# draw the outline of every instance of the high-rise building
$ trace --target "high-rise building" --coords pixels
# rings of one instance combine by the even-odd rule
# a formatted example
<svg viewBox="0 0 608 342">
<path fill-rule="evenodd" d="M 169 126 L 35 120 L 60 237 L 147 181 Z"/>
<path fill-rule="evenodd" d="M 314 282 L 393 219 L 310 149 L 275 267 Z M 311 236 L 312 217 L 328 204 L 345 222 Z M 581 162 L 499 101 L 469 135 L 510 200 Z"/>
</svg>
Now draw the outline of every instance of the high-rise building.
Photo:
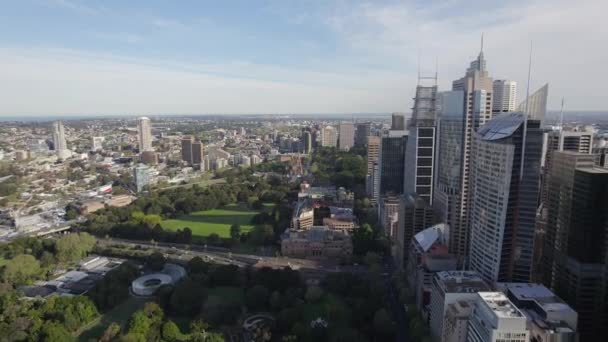
<svg viewBox="0 0 608 342">
<path fill-rule="evenodd" d="M 408 256 L 405 252 L 410 244 L 414 236 L 421 231 L 430 227 L 436 223 L 436 217 L 433 209 L 424 198 L 414 193 L 411 193 L 401 196 L 399 215 L 399 232 L 398 237 L 395 241 L 396 248 L 403 250 L 402 256 L 406 258 Z"/>
<path fill-rule="evenodd" d="M 530 337 L 527 328 L 527 317 L 501 292 L 477 292 L 477 297 L 474 303 L 474 307 L 469 321 L 467 341 L 474 342 L 501 342 L 505 341 L 514 342 L 528 342 Z"/>
<path fill-rule="evenodd" d="M 493 98 L 492 111 L 494 116 L 504 112 L 511 112 L 515 111 L 516 105 L 516 98 L 517 84 L 515 81 L 505 80 L 494 80 L 493 85 Z"/>
<path fill-rule="evenodd" d="M 370 136 L 371 132 L 371 125 L 370 121 L 365 123 L 357 123 L 356 125 L 355 140 L 355 146 L 366 146 L 368 143 L 368 137 Z"/>
<path fill-rule="evenodd" d="M 350 150 L 354 144 L 355 132 L 353 123 L 339 123 L 339 148 L 346 151 Z"/>
<path fill-rule="evenodd" d="M 469 224 L 468 220 L 470 193 L 471 146 L 474 132 L 492 117 L 492 100 L 493 82 L 486 69 L 486 63 L 482 50 L 476 59 L 472 61 L 463 78 L 454 81 L 451 92 L 442 93 L 438 102 L 438 109 L 440 113 L 440 132 L 438 141 L 439 149 L 437 186 L 434 192 L 436 207 L 440 216 L 450 227 L 450 252 L 455 254 L 463 263 L 468 253 L 469 245 Z"/>
<path fill-rule="evenodd" d="M 98 151 L 103 149 L 103 142 L 105 141 L 105 137 L 97 137 L 93 136 L 92 138 L 91 136 L 91 151 Z"/>
<path fill-rule="evenodd" d="M 67 147 L 67 144 L 65 134 L 65 130 L 62 121 L 55 121 L 52 126 L 53 130 L 52 137 L 53 135 L 53 143 L 56 154 L 59 159 L 64 159 L 70 157 L 70 152 Z"/>
<path fill-rule="evenodd" d="M 143 165 L 139 165 L 134 168 L 134 175 L 133 173 L 136 190 L 138 192 L 140 192 L 144 190 L 146 186 L 150 185 L 150 178 L 149 169 L 147 166 Z"/>
<path fill-rule="evenodd" d="M 149 118 L 145 117 L 140 117 L 137 119 L 138 133 L 138 139 L 140 152 L 147 151 L 152 151 L 152 142 L 151 123 Z"/>
<path fill-rule="evenodd" d="M 387 193 L 380 199 L 378 207 L 378 216 L 380 224 L 386 236 L 390 239 L 395 239 L 398 231 L 400 217 L 399 216 L 399 211 L 401 199 L 400 197 L 392 193 Z"/>
<path fill-rule="evenodd" d="M 305 129 L 302 133 L 301 142 L 302 140 L 303 147 L 302 149 L 304 154 L 310 154 L 312 151 L 312 136 L 310 131 L 306 130 Z"/>
<path fill-rule="evenodd" d="M 193 137 L 190 136 L 182 138 L 181 143 L 181 151 L 182 161 L 184 161 L 190 165 L 192 164 L 192 149 Z"/>
<path fill-rule="evenodd" d="M 582 340 L 598 340 L 604 332 L 608 311 L 606 294 L 607 288 L 608 253 L 606 246 L 608 231 L 608 169 L 594 167 L 594 156 L 584 153 L 565 151 L 554 152 L 550 178 L 547 222 L 541 261 L 542 267 L 543 283 L 554 291 L 579 313 L 578 327 Z"/>
<path fill-rule="evenodd" d="M 405 120 L 405 114 L 403 113 L 392 113 L 391 120 L 391 130 L 394 130 L 401 131 L 405 130 L 406 125 Z"/>
<path fill-rule="evenodd" d="M 373 165 L 378 162 L 379 155 L 381 142 L 381 137 L 377 136 L 368 136 L 367 153 L 367 175 L 371 175 L 373 171 Z"/>
<path fill-rule="evenodd" d="M 542 156 L 543 133 L 538 120 L 527 119 L 523 113 L 502 113 L 481 127 L 473 138 L 471 158 L 470 197 L 470 242 L 469 265 L 471 269 L 477 271 L 489 282 L 529 282 L 532 270 L 535 223 L 540 187 L 539 173 Z"/>
<path fill-rule="evenodd" d="M 416 193 L 429 204 L 432 204 L 433 198 L 435 162 L 436 158 L 436 135 L 437 131 L 436 110 L 436 104 L 437 86 L 426 86 L 418 85 L 416 89 L 416 95 L 414 99 L 414 105 L 409 127 L 409 135 L 405 158 L 404 173 L 404 194 Z"/>
<path fill-rule="evenodd" d="M 203 153 L 203 145 L 201 141 L 197 140 L 191 144 L 192 156 L 192 160 L 191 164 L 196 167 L 201 167 L 204 158 Z"/>
<path fill-rule="evenodd" d="M 437 104 L 439 115 L 437 146 L 437 166 L 433 205 L 441 221 L 447 223 L 450 227 L 449 233 L 450 237 L 449 249 L 451 253 L 455 255 L 463 261 L 468 252 L 468 230 L 465 223 L 461 192 L 463 186 L 462 181 L 464 146 L 464 129 L 465 125 L 464 106 L 464 96 L 462 91 L 448 91 L 439 93 Z"/>
<path fill-rule="evenodd" d="M 528 96 L 524 102 L 520 103 L 516 110 L 516 111 L 523 112 L 528 117 L 532 119 L 538 120 L 542 122 L 544 118 L 546 111 L 546 107 L 548 92 L 548 84 L 546 84 L 530 95 Z"/>
<path fill-rule="evenodd" d="M 431 336 L 437 340 L 444 341 L 443 337 L 446 333 L 447 328 L 444 322 L 449 305 L 458 302 L 468 302 L 472 306 L 477 297 L 477 292 L 490 290 L 488 284 L 482 279 L 478 273 L 470 271 L 445 271 L 436 273 L 433 280 L 430 302 L 430 324 Z M 448 330 L 449 335 L 454 334 Z"/>
<path fill-rule="evenodd" d="M 401 194 L 403 191 L 405 149 L 408 141 L 408 136 L 404 135 L 404 131 L 389 131 L 381 138 L 381 142 L 379 158 L 380 187 L 379 191 L 381 195 L 390 192 L 397 194 Z"/>
<path fill-rule="evenodd" d="M 337 145 L 338 138 L 338 134 L 334 126 L 326 126 L 321 129 L 321 146 L 324 147 L 336 147 Z"/>
</svg>

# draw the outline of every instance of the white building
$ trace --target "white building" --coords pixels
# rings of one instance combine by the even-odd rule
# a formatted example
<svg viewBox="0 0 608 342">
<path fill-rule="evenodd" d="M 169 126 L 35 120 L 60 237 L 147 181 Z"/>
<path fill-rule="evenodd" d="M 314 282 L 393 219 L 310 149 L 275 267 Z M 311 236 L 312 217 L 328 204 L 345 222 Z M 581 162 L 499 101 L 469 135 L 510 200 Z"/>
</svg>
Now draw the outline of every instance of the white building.
<svg viewBox="0 0 608 342">
<path fill-rule="evenodd" d="M 67 144 L 65 136 L 65 130 L 63 125 L 61 121 L 54 121 L 53 124 L 53 139 L 54 149 L 59 159 L 63 159 L 68 158 L 71 154 L 67 147 Z"/>
<path fill-rule="evenodd" d="M 103 149 L 103 142 L 105 141 L 105 137 L 97 137 L 93 136 L 95 137 L 91 137 L 91 151 L 98 151 Z"/>
<path fill-rule="evenodd" d="M 335 147 L 337 146 L 338 134 L 336 129 L 332 126 L 327 126 L 321 129 L 321 146 L 326 147 Z"/>
<path fill-rule="evenodd" d="M 152 151 L 152 142 L 151 123 L 149 118 L 145 117 L 141 117 L 137 119 L 138 133 L 138 139 L 140 152 L 148 151 Z"/>
<path fill-rule="evenodd" d="M 352 123 L 339 123 L 339 148 L 346 151 L 350 150 L 354 144 L 355 133 L 354 124 Z"/>
<path fill-rule="evenodd" d="M 446 316 L 448 305 L 461 301 L 472 301 L 476 299 L 476 293 L 480 291 L 488 291 L 491 289 L 478 273 L 470 271 L 443 271 L 435 274 L 432 287 L 430 303 L 430 314 L 429 318 L 430 324 L 431 336 L 436 339 L 440 339 L 445 335 L 453 335 L 454 333 L 446 329 L 450 327 L 444 323 Z"/>
<path fill-rule="evenodd" d="M 493 99 L 492 108 L 493 116 L 503 112 L 514 112 L 516 105 L 516 99 L 517 83 L 514 81 L 506 80 L 494 80 L 493 85 Z"/>
<path fill-rule="evenodd" d="M 475 301 L 469 322 L 468 330 L 467 341 L 472 342 L 529 342 L 529 332 L 526 327 L 526 318 L 520 310 L 501 292 L 479 292 Z"/>
<path fill-rule="evenodd" d="M 533 342 L 577 342 L 579 337 L 577 333 L 577 328 L 578 314 L 561 299 L 543 285 L 528 283 L 499 283 L 497 286 L 527 318 L 527 328 L 530 332 L 530 337 Z"/>
</svg>

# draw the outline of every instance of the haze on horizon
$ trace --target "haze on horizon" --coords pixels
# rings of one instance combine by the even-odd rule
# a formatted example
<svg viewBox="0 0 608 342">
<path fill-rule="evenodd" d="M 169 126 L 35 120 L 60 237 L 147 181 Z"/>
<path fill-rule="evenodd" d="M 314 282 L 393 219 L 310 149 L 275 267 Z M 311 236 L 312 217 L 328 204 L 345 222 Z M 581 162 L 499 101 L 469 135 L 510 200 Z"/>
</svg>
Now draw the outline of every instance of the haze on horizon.
<svg viewBox="0 0 608 342">
<path fill-rule="evenodd" d="M 606 110 L 605 98 L 608 52 L 608 25 L 602 25 L 608 2 L 600 0 L 467 1 L 463 0 L 425 1 L 311 1 L 301 2 L 273 1 L 253 2 L 244 0 L 207 3 L 196 1 L 143 1 L 23 0 L 3 4 L 0 19 L 0 116 L 135 114 L 280 113 L 360 113 L 409 112 L 416 84 L 419 63 L 424 74 L 434 73 L 437 64 L 440 90 L 451 89 L 451 81 L 463 75 L 469 63 L 479 53 L 481 32 L 485 36 L 484 50 L 490 75 L 495 79 L 510 79 L 518 82 L 518 102 L 525 96 L 530 41 L 533 41 L 532 89 L 549 82 L 549 109 L 558 109 L 564 96 L 567 110 Z"/>
</svg>

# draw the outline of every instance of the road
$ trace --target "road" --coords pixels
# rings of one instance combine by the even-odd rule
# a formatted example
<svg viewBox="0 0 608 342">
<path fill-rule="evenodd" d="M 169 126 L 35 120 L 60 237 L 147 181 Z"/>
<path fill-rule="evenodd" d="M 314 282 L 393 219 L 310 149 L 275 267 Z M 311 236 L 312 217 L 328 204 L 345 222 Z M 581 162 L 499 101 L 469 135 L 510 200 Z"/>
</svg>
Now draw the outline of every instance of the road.
<svg viewBox="0 0 608 342">
<path fill-rule="evenodd" d="M 168 254 L 173 258 L 180 260 L 187 261 L 197 256 L 217 263 L 228 264 L 232 264 L 241 267 L 250 266 L 279 268 L 288 267 L 301 272 L 310 276 L 317 272 L 320 275 L 328 273 L 341 272 L 366 273 L 367 269 L 363 266 L 341 265 L 330 264 L 312 260 L 285 257 L 269 256 L 239 253 L 235 253 L 226 248 L 207 246 L 192 245 L 158 242 L 152 243 L 148 241 L 128 240 L 112 238 L 108 239 L 101 238 L 97 238 L 98 244 L 102 246 L 117 245 L 122 245 L 131 247 L 140 246 L 144 246 L 155 249 L 162 253 Z"/>
</svg>

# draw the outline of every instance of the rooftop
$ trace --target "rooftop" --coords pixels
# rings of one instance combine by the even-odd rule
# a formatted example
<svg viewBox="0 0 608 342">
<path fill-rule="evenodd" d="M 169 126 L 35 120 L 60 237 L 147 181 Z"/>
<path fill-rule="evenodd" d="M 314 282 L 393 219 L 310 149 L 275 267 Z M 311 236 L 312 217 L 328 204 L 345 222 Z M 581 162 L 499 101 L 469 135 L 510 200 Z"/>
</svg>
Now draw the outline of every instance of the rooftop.
<svg viewBox="0 0 608 342">
<path fill-rule="evenodd" d="M 497 317 L 502 318 L 508 318 L 525 317 L 522 313 L 502 292 L 479 292 L 478 294 L 485 304 L 487 306 L 494 312 Z"/>
<path fill-rule="evenodd" d="M 473 293 L 483 291 L 488 291 L 491 289 L 476 271 L 443 271 L 438 273 L 435 275 L 436 283 L 447 293 Z"/>
<path fill-rule="evenodd" d="M 479 136 L 484 140 L 497 140 L 509 137 L 525 122 L 525 115 L 520 112 L 509 112 L 498 115 L 481 127 L 478 131 Z"/>
</svg>

